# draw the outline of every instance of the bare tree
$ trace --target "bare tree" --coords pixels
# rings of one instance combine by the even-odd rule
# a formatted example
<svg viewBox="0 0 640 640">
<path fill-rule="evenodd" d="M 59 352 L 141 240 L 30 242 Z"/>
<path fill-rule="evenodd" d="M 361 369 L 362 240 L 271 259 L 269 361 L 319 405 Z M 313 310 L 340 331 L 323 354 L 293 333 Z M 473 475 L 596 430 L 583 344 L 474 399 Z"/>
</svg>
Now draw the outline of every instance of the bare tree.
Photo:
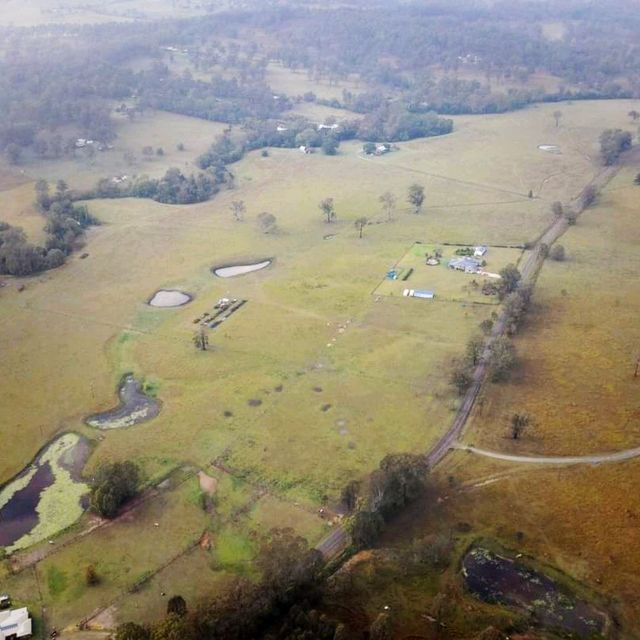
<svg viewBox="0 0 640 640">
<path fill-rule="evenodd" d="M 237 201 L 232 201 L 231 205 L 231 209 L 234 219 L 239 222 L 244 219 L 244 214 L 246 211 L 246 207 L 244 201 L 239 200 Z"/>
<path fill-rule="evenodd" d="M 560 120 L 562 119 L 563 115 L 562 111 L 558 110 L 557 110 L 553 112 L 553 116 L 555 121 L 555 125 L 557 129 L 559 126 Z"/>
<path fill-rule="evenodd" d="M 414 183 L 409 187 L 408 194 L 408 201 L 413 207 L 416 214 L 420 213 L 425 197 L 425 193 L 424 186 Z"/>
<path fill-rule="evenodd" d="M 359 238 L 363 238 L 363 231 L 364 227 L 368 224 L 368 219 L 365 217 L 360 217 L 355 220 L 354 225 L 359 232 Z"/>
<path fill-rule="evenodd" d="M 209 342 L 207 331 L 205 325 L 201 325 L 198 331 L 194 334 L 193 338 L 193 342 L 196 348 L 202 351 L 207 351 Z"/>
<path fill-rule="evenodd" d="M 553 214 L 557 217 L 561 217 L 563 214 L 563 206 L 561 202 L 560 201 L 556 201 L 552 203 L 552 210 Z"/>
<path fill-rule="evenodd" d="M 512 415 L 510 422 L 511 430 L 511 435 L 514 440 L 518 440 L 526 428 L 530 425 L 531 419 L 529 415 L 525 413 L 516 413 Z"/>
<path fill-rule="evenodd" d="M 319 203 L 319 207 L 323 214 L 326 218 L 326 222 L 329 223 L 333 222 L 336 218 L 336 215 L 333 198 L 325 198 Z"/>
<path fill-rule="evenodd" d="M 263 233 L 267 234 L 271 233 L 275 231 L 277 227 L 277 222 L 276 217 L 272 214 L 266 211 L 261 213 L 257 217 L 258 223 Z"/>
<path fill-rule="evenodd" d="M 395 195 L 388 191 L 379 196 L 379 201 L 382 205 L 382 207 L 385 212 L 387 216 L 387 220 L 390 221 L 393 219 L 393 214 L 395 210 L 397 199 Z"/>
</svg>

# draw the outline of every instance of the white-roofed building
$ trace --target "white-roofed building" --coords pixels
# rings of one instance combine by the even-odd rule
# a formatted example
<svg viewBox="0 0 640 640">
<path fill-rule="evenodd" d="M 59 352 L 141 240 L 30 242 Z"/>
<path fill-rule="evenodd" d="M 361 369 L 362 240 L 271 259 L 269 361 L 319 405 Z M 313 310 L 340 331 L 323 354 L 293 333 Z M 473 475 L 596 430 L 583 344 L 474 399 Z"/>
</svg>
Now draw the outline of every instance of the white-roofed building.
<svg viewBox="0 0 640 640">
<path fill-rule="evenodd" d="M 16 640 L 20 638 L 29 638 L 32 634 L 32 621 L 29 615 L 26 607 L 18 609 L 0 611 L 0 640 Z"/>
</svg>

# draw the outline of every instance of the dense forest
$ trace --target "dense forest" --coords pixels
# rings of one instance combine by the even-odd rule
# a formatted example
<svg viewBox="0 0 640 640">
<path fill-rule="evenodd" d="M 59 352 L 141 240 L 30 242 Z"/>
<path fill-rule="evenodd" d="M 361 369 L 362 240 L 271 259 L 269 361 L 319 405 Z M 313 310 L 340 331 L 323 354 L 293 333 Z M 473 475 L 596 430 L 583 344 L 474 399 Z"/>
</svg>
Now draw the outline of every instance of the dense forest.
<svg viewBox="0 0 640 640">
<path fill-rule="evenodd" d="M 534 101 L 640 96 L 640 75 L 637 65 L 640 16 L 619 0 L 601 6 L 568 0 L 556 3 L 500 3 L 485 7 L 469 0 L 450 5 L 441 2 L 368 4 L 357 8 L 347 6 L 246 8 L 195 19 L 95 26 L 50 26 L 30 29 L 4 28 L 0 34 L 0 107 L 4 115 L 0 128 L 0 147 L 15 164 L 27 148 L 41 156 L 55 158 L 73 152 L 76 137 L 91 139 L 106 145 L 116 136 L 112 110 L 115 103 L 125 103 L 126 113 L 134 117 L 137 110 L 159 109 L 237 125 L 281 118 L 296 101 L 315 101 L 347 110 L 345 119 L 353 119 L 353 112 L 364 117 L 352 129 L 355 138 L 391 141 L 447 132 L 448 124 L 437 121 L 434 114 L 490 113 L 519 108 Z M 333 83 L 357 77 L 360 89 L 343 90 L 341 99 L 324 100 L 310 92 L 300 95 L 275 94 L 268 85 L 266 69 L 270 60 Z M 527 80 L 538 72 L 554 79 L 554 89 L 527 85 Z M 194 71 L 173 72 L 170 62 L 176 53 L 187 57 Z M 547 38 L 544 27 L 557 22 L 562 26 L 558 37 Z M 143 59 L 149 63 L 140 70 L 133 62 Z"/>
</svg>

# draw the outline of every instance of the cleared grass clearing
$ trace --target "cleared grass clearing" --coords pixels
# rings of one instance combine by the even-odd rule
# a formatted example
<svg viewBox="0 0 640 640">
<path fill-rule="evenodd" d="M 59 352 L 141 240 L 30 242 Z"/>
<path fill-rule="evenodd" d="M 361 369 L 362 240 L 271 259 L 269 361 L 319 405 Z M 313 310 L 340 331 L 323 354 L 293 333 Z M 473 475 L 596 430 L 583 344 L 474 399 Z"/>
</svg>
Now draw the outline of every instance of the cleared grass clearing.
<svg viewBox="0 0 640 640">
<path fill-rule="evenodd" d="M 161 176 L 171 167 L 177 167 L 184 173 L 199 172 L 194 160 L 206 150 L 227 125 L 220 123 L 159 111 L 138 116 L 132 121 L 115 113 L 117 139 L 113 143 L 114 148 L 101 152 L 97 151 L 92 158 L 82 149 L 76 149 L 74 158 L 65 158 L 58 160 L 29 159 L 21 166 L 27 174 L 35 178 L 44 178 L 55 184 L 56 180 L 62 178 L 73 188 L 83 189 L 93 187 L 99 179 L 125 175 L 131 177 L 136 175 Z M 141 152 L 144 146 L 150 146 L 155 150 L 162 147 L 164 155 L 146 156 Z M 176 150 L 179 143 L 184 144 L 185 151 Z M 132 154 L 132 162 L 124 158 L 127 153 Z"/>
<path fill-rule="evenodd" d="M 592 177 L 598 170 L 598 137 L 604 127 L 633 128 L 626 113 L 637 104 L 633 101 L 582 101 L 582 102 L 536 105 L 521 111 L 492 116 L 460 116 L 454 118 L 455 128 L 453 135 L 402 143 L 403 155 L 392 153 L 375 160 L 383 164 L 403 166 L 414 171 L 417 180 L 422 171 L 444 175 L 460 180 L 487 185 L 525 195 L 531 190 L 546 201 L 565 200 L 568 194 L 575 195 L 584 187 L 586 177 Z M 552 144 L 560 146 L 561 154 L 550 154 L 538 149 L 540 144 Z M 563 117 L 557 129 L 552 113 L 561 109 Z"/>
<path fill-rule="evenodd" d="M 365 90 L 364 86 L 354 79 L 343 79 L 331 82 L 324 78 L 318 79 L 311 78 L 306 70 L 292 70 L 278 63 L 272 62 L 267 66 L 266 81 L 276 94 L 279 92 L 291 96 L 303 95 L 304 93 L 311 92 L 315 93 L 319 98 L 342 100 L 342 93 L 345 89 L 352 92 Z"/>
<path fill-rule="evenodd" d="M 357 114 L 348 110 L 335 108 L 317 104 L 312 102 L 302 102 L 295 105 L 289 114 L 302 116 L 318 123 L 322 123 L 328 118 L 332 117 L 339 121 L 346 119 L 351 119 L 361 117 Z"/>
<path fill-rule="evenodd" d="M 37 245 L 44 245 L 46 237 L 44 230 L 46 220 L 34 205 L 35 199 L 34 182 L 29 182 L 16 186 L 0 190 L 0 221 L 6 222 L 13 226 L 22 228 L 29 241 Z"/>
</svg>

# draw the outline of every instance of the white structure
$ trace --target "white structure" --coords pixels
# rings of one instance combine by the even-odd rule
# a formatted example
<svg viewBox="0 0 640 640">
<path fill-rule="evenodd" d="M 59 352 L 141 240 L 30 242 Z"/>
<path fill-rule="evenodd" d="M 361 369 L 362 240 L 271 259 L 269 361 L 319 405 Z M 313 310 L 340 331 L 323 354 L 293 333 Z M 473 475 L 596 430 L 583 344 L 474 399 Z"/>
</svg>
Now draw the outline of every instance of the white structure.
<svg viewBox="0 0 640 640">
<path fill-rule="evenodd" d="M 474 256 L 477 257 L 482 257 L 487 254 L 488 249 L 486 246 L 480 245 L 475 247 L 474 248 Z"/>
<path fill-rule="evenodd" d="M 318 131 L 329 130 L 337 130 L 340 126 L 336 123 L 330 124 L 332 125 L 322 124 L 318 125 Z"/>
<path fill-rule="evenodd" d="M 29 638 L 32 634 L 32 622 L 29 616 L 27 608 L 21 608 L 12 610 L 0 611 L 0 640 L 16 640 L 20 638 Z"/>
<path fill-rule="evenodd" d="M 435 296 L 435 292 L 428 290 L 424 290 L 404 289 L 403 296 L 408 297 L 412 297 L 426 299 L 433 299 Z"/>
</svg>

